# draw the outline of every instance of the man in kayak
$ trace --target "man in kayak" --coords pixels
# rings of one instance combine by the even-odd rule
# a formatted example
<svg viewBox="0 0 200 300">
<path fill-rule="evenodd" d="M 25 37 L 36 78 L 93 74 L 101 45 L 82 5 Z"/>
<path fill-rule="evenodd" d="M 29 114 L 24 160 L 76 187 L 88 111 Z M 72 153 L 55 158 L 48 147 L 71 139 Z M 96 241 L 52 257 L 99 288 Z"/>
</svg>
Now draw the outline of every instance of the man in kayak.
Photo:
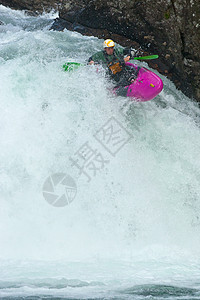
<svg viewBox="0 0 200 300">
<path fill-rule="evenodd" d="M 108 73 L 112 79 L 117 83 L 116 87 L 122 87 L 118 89 L 117 90 L 117 94 L 123 96 L 125 96 L 127 91 L 124 87 L 131 84 L 136 78 L 139 70 L 139 66 L 137 70 L 134 68 L 125 64 L 127 62 L 134 56 L 138 56 L 139 53 L 137 51 L 130 49 L 125 49 L 119 48 L 115 49 L 115 44 L 113 40 L 109 39 L 107 39 L 106 41 L 105 39 L 103 46 L 104 46 L 104 50 L 96 53 L 89 58 L 88 63 L 89 64 L 100 64 L 107 69 Z"/>
</svg>

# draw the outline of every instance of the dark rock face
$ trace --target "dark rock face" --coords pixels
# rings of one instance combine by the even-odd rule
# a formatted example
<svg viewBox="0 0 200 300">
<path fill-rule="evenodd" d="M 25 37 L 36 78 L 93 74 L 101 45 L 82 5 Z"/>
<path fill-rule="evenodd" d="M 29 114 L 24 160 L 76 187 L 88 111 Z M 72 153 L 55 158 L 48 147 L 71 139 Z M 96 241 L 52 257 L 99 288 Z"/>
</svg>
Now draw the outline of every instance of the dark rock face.
<svg viewBox="0 0 200 300">
<path fill-rule="evenodd" d="M 41 12 L 48 11 L 52 8 L 59 9 L 61 19 L 55 22 L 54 29 L 62 29 L 66 27 L 71 30 L 76 30 L 84 34 L 89 34 L 104 38 L 112 38 L 123 45 L 127 46 L 127 42 L 137 45 L 141 45 L 142 49 L 147 52 L 153 54 L 159 54 L 159 59 L 154 61 L 149 62 L 150 66 L 156 68 L 162 73 L 169 77 L 185 94 L 200 101 L 200 53 L 199 49 L 200 45 L 200 0 L 90 0 L 52 0 L 48 1 L 44 0 L 0 0 L 0 4 L 3 4 L 15 8 Z"/>
<path fill-rule="evenodd" d="M 81 24 L 76 22 L 72 23 L 61 18 L 57 18 L 54 22 L 51 28 L 52 29 L 54 30 L 63 31 L 65 28 L 72 31 L 76 31 L 82 34 L 83 35 L 92 36 L 96 36 L 100 38 L 104 39 L 112 37 L 115 41 L 121 45 L 128 47 L 130 47 L 130 45 L 136 49 L 140 48 L 140 45 L 136 42 L 121 35 L 117 34 L 111 32 L 106 29 L 97 29 L 81 25 Z M 142 52 L 142 54 L 148 55 L 150 53 L 146 52 Z"/>
<path fill-rule="evenodd" d="M 50 10 L 53 9 L 58 9 L 59 7 L 59 3 L 62 1 L 50 0 L 27 0 L 0 0 L 0 4 L 2 4 L 11 8 L 23 10 L 28 10 L 28 11 L 41 13 L 45 11 L 46 12 L 52 11 Z"/>
</svg>

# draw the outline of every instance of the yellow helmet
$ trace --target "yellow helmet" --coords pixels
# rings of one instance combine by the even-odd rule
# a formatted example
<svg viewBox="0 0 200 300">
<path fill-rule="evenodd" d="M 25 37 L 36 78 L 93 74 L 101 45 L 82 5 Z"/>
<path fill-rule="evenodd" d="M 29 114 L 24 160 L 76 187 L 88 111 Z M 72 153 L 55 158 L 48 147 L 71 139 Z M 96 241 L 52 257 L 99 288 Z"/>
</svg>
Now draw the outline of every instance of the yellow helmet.
<svg viewBox="0 0 200 300">
<path fill-rule="evenodd" d="M 103 44 L 104 48 L 110 47 L 114 47 L 115 45 L 114 41 L 110 39 L 106 39 Z"/>
</svg>

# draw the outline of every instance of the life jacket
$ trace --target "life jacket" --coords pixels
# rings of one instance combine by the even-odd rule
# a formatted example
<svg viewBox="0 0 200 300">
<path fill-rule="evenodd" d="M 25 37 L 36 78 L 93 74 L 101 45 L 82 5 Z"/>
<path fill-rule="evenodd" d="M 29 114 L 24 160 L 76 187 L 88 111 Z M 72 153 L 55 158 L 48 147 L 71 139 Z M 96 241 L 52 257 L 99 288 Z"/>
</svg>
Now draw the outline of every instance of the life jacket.
<svg viewBox="0 0 200 300">
<path fill-rule="evenodd" d="M 109 61 L 108 56 L 104 50 L 103 53 L 107 63 L 107 67 L 111 76 L 114 78 L 120 74 L 123 70 L 124 66 L 123 57 L 121 60 L 114 54 L 116 53 L 113 53 L 114 59 L 111 61 Z"/>
</svg>

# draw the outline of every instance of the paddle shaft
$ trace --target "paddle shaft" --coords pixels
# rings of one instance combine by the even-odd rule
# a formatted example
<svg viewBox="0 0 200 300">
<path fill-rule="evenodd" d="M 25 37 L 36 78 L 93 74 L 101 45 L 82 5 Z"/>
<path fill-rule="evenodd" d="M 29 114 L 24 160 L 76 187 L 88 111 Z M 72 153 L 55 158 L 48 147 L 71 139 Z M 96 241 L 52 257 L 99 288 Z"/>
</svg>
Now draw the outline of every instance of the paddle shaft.
<svg viewBox="0 0 200 300">
<path fill-rule="evenodd" d="M 147 60 L 156 59 L 160 56 L 156 55 L 152 55 L 148 56 L 138 57 L 133 57 L 134 60 Z"/>
<path fill-rule="evenodd" d="M 68 62 L 64 64 L 63 67 L 64 69 L 65 67 L 65 71 L 72 71 L 80 67 L 80 66 L 84 66 L 84 64 L 75 62 Z M 158 57 L 158 55 L 151 55 L 151 56 L 135 57 L 131 58 L 134 60 L 146 60 L 157 59 Z"/>
</svg>

